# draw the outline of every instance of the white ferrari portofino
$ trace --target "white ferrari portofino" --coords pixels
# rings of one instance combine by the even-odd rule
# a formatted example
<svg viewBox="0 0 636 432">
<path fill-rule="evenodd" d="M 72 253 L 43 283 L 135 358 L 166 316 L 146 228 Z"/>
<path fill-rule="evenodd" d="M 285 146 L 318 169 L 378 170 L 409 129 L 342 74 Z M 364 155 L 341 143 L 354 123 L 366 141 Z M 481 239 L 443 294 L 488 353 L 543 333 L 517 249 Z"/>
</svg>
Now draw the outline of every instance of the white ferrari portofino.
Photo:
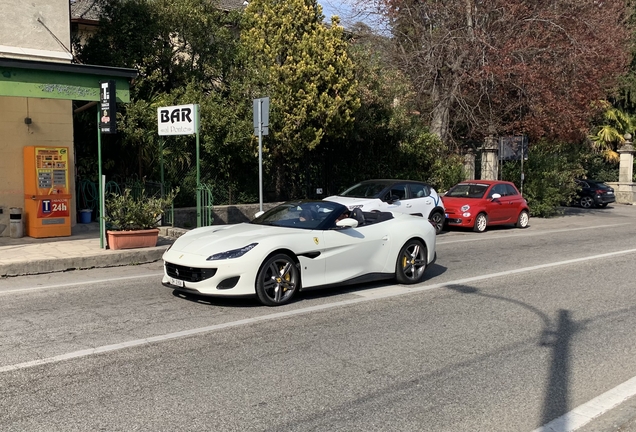
<svg viewBox="0 0 636 432">
<path fill-rule="evenodd" d="M 394 277 L 399 283 L 410 284 L 422 282 L 426 268 L 435 261 L 436 234 L 433 225 L 425 218 L 397 213 L 383 212 L 366 213 L 357 208 L 351 211 L 339 203 L 323 201 L 299 201 L 284 203 L 260 215 L 250 223 L 196 228 L 178 238 L 163 256 L 164 264 L 163 285 L 176 290 L 210 296 L 241 296 L 256 295 L 263 304 L 271 306 L 286 304 L 300 289 L 355 283 Z"/>
</svg>

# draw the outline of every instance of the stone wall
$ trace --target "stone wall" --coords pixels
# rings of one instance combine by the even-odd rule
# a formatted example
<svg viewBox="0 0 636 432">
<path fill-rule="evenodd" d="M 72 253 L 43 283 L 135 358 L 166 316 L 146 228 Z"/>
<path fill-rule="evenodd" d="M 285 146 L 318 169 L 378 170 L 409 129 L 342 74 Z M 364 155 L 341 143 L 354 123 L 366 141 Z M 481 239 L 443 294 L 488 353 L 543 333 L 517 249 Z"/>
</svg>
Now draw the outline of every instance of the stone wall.
<svg viewBox="0 0 636 432">
<path fill-rule="evenodd" d="M 259 203 L 253 204 L 232 205 L 222 206 L 214 206 L 213 211 L 214 220 L 212 225 L 238 224 L 236 223 L 248 222 L 254 219 L 254 215 L 259 211 L 260 207 Z M 174 226 L 188 229 L 196 227 L 197 223 L 196 207 L 191 207 L 187 208 L 174 208 Z M 263 203 L 263 210 L 266 211 L 281 203 L 279 202 L 273 203 Z"/>
<path fill-rule="evenodd" d="M 609 182 L 606 183 L 611 187 L 614 188 L 616 200 L 617 203 L 626 204 L 632 204 L 636 203 L 636 183 Z"/>
</svg>

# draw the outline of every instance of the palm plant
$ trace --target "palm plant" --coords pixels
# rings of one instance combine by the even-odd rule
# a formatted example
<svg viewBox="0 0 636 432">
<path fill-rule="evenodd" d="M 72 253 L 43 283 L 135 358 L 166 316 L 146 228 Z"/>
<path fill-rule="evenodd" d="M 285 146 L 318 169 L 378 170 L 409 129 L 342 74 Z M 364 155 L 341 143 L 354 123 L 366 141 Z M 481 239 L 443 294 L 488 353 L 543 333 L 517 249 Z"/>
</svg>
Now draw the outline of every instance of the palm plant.
<svg viewBox="0 0 636 432">
<path fill-rule="evenodd" d="M 636 124 L 636 119 L 629 114 L 619 109 L 614 107 L 607 101 L 601 101 L 602 116 L 603 120 L 601 124 L 597 126 L 593 129 L 594 133 L 588 136 L 594 148 L 601 152 L 606 160 L 612 162 L 618 162 L 620 157 L 616 150 L 625 142 L 624 134 L 628 133 L 632 133 Z"/>
</svg>

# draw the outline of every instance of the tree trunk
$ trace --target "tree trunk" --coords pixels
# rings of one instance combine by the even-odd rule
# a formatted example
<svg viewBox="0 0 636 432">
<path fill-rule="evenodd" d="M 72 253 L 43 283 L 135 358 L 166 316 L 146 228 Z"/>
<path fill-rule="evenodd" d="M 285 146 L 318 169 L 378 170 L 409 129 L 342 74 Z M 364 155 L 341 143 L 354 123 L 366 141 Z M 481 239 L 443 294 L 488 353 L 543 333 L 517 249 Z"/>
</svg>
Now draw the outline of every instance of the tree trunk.
<svg viewBox="0 0 636 432">
<path fill-rule="evenodd" d="M 436 135 L 444 142 L 446 141 L 449 130 L 449 115 L 452 97 L 451 92 L 439 87 L 438 85 L 433 88 L 432 97 L 434 106 L 432 116 L 430 129 L 431 133 Z"/>
</svg>

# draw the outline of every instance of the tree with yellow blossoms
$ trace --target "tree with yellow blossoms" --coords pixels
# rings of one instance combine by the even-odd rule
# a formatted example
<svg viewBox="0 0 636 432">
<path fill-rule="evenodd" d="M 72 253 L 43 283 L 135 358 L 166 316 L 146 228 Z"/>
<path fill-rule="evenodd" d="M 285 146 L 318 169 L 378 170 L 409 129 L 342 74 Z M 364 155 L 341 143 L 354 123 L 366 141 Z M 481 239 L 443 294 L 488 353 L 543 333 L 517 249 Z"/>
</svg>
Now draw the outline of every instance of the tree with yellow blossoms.
<svg viewBox="0 0 636 432">
<path fill-rule="evenodd" d="M 270 97 L 270 117 L 269 134 L 263 141 L 264 160 L 267 164 L 277 199 L 284 199 L 297 195 L 307 177 L 308 166 L 304 162 L 311 159 L 325 138 L 342 136 L 353 123 L 353 115 L 360 105 L 353 63 L 347 52 L 345 33 L 337 17 L 333 17 L 331 24 L 325 24 L 321 6 L 314 0 L 251 0 L 245 10 L 241 36 L 241 42 L 249 75 L 248 96 L 252 98 Z"/>
</svg>

